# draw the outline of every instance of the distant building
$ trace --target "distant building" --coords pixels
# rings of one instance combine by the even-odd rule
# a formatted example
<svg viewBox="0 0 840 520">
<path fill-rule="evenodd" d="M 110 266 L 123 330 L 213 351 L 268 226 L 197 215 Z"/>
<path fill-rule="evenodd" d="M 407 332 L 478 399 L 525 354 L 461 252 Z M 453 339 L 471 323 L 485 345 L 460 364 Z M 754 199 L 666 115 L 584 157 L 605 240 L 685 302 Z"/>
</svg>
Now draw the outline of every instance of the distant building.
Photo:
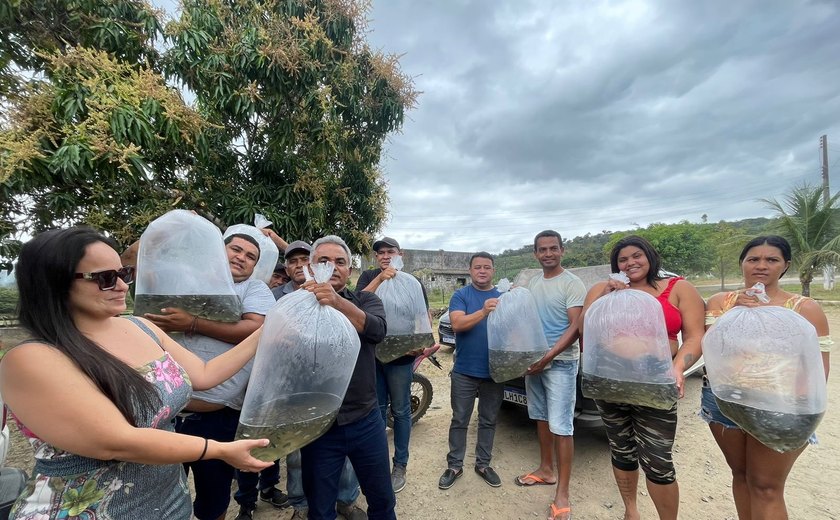
<svg viewBox="0 0 840 520">
<path fill-rule="evenodd" d="M 403 249 L 404 272 L 413 274 L 422 280 L 427 289 L 452 289 L 464 286 L 470 282 L 469 269 L 469 260 L 473 252 L 453 252 L 441 250 L 429 250 Z M 364 256 L 362 260 L 362 270 L 378 267 L 374 256 Z"/>
</svg>

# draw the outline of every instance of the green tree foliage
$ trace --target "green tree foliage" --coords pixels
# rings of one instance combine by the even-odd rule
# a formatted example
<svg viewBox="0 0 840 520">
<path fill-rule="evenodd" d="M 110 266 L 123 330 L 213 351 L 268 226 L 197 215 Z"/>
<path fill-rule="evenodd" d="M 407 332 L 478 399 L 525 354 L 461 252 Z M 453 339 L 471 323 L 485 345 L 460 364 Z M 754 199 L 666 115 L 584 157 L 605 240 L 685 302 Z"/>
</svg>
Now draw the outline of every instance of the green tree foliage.
<svg viewBox="0 0 840 520">
<path fill-rule="evenodd" d="M 824 201 L 822 188 L 806 184 L 793 189 L 783 197 L 781 202 L 775 199 L 762 199 L 766 204 L 777 213 L 778 219 L 775 225 L 777 232 L 788 240 L 791 246 L 793 262 L 798 271 L 803 296 L 810 296 L 810 285 L 815 275 L 823 266 L 832 263 L 840 266 L 840 222 L 838 222 L 838 202 L 840 191 Z"/>
<path fill-rule="evenodd" d="M 726 276 L 739 272 L 737 259 L 741 248 L 751 238 L 741 233 L 733 224 L 721 221 L 711 229 L 709 238 L 715 257 L 715 270 L 720 280 L 720 290 L 725 291 L 725 280 Z"/>
<path fill-rule="evenodd" d="M 385 218 L 386 188 L 377 167 L 385 137 L 401 125 L 405 109 L 414 104 L 416 93 L 394 57 L 370 51 L 363 39 L 366 4 L 363 0 L 297 0 L 257 2 L 233 0 L 187 1 L 180 16 L 161 33 L 160 15 L 141 0 L 0 0 L 0 191 L 0 260 L 13 258 L 19 245 L 15 238 L 54 226 L 87 223 L 109 232 L 124 245 L 137 238 L 150 220 L 173 208 L 194 209 L 220 226 L 251 221 L 256 211 L 268 215 L 282 237 L 310 239 L 331 232 L 341 234 L 355 250 L 365 252 Z M 186 86 L 196 95 L 196 109 L 187 106 L 173 84 Z"/>
<path fill-rule="evenodd" d="M 205 122 L 184 104 L 178 91 L 166 85 L 163 76 L 152 66 L 158 55 L 151 43 L 160 28 L 154 12 L 145 3 L 137 1 L 81 1 L 59 2 L 23 0 L 0 3 L 0 52 L 2 71 L 5 89 L 1 93 L 5 117 L 0 122 L 0 256 L 8 262 L 20 245 L 14 238 L 57 226 L 86 222 L 107 231 L 124 243 L 135 238 L 150 220 L 167 209 L 184 189 L 176 172 L 190 166 Z"/>
<path fill-rule="evenodd" d="M 166 56 L 167 70 L 195 93 L 201 113 L 214 125 L 209 131 L 212 150 L 191 173 L 195 186 L 212 209 L 226 222 L 249 221 L 258 210 L 280 225 L 280 232 L 291 239 L 313 239 L 330 231 L 344 237 L 355 251 L 369 252 L 371 235 L 379 229 L 385 216 L 387 194 L 378 166 L 385 136 L 401 126 L 406 108 L 413 106 L 416 94 L 409 79 L 399 72 L 397 58 L 371 51 L 363 39 L 366 6 L 362 2 L 342 0 L 264 0 L 186 0 L 181 19 L 166 26 L 172 45 Z"/>
<path fill-rule="evenodd" d="M 676 224 L 670 224 L 654 223 L 645 228 L 631 232 L 616 233 L 604 247 L 604 252 L 608 256 L 613 246 L 620 238 L 632 234 L 642 236 L 651 242 L 661 256 L 663 269 L 685 276 L 695 275 L 702 275 L 712 272 L 715 266 L 715 260 L 714 247 L 710 240 L 709 225 L 695 224 L 685 221 Z"/>
<path fill-rule="evenodd" d="M 563 260 L 563 265 L 569 267 L 581 267 L 608 264 L 609 260 L 608 254 L 604 252 L 604 247 L 610 240 L 613 235 L 611 231 L 603 231 L 594 235 L 590 233 L 564 241 L 565 254 Z"/>
</svg>

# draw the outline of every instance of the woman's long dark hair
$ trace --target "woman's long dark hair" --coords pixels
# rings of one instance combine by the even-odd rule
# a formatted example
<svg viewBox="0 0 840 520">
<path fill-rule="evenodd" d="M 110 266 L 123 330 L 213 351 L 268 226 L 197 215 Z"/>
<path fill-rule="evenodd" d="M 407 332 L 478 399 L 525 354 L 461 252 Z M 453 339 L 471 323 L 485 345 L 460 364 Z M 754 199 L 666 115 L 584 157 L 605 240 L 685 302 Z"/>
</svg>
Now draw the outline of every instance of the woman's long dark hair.
<svg viewBox="0 0 840 520">
<path fill-rule="evenodd" d="M 656 288 L 656 281 L 664 279 L 660 274 L 661 264 L 661 258 L 659 254 L 650 242 L 644 238 L 636 235 L 630 235 L 620 239 L 613 247 L 610 254 L 610 260 L 611 270 L 614 274 L 619 272 L 618 263 L 618 257 L 621 249 L 630 246 L 638 247 L 645 254 L 649 264 L 649 270 L 646 276 L 646 282 L 652 287 Z"/>
<path fill-rule="evenodd" d="M 757 246 L 766 245 L 774 247 L 780 250 L 784 261 L 791 262 L 792 256 L 792 251 L 789 242 L 783 237 L 776 235 L 767 235 L 765 236 L 758 236 L 748 242 L 743 248 L 739 257 L 739 264 L 742 264 L 749 250 Z M 790 265 L 781 273 L 780 277 L 786 273 Z"/>
<path fill-rule="evenodd" d="M 19 292 L 18 317 L 21 324 L 38 339 L 51 345 L 73 361 L 117 407 L 129 423 L 136 427 L 138 417 L 153 417 L 161 402 L 155 388 L 136 371 L 100 347 L 81 333 L 72 319 L 68 303 L 69 294 L 77 267 L 89 245 L 99 242 L 111 245 L 105 237 L 89 228 L 74 227 L 43 232 L 25 244 L 21 250 L 15 270 Z"/>
</svg>

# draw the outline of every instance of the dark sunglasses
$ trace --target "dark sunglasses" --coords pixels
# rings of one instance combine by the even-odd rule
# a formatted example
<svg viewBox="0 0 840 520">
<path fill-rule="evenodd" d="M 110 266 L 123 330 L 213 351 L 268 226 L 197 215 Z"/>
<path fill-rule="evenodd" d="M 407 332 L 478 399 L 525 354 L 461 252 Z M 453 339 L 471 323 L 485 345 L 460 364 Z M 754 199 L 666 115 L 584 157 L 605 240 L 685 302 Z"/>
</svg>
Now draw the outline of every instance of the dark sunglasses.
<svg viewBox="0 0 840 520">
<path fill-rule="evenodd" d="M 79 273 L 75 273 L 75 279 L 82 279 L 96 281 L 100 290 L 105 291 L 115 289 L 118 278 L 122 280 L 127 284 L 133 283 L 135 279 L 136 269 L 134 266 L 126 266 L 118 270 L 108 270 L 96 272 Z"/>
</svg>

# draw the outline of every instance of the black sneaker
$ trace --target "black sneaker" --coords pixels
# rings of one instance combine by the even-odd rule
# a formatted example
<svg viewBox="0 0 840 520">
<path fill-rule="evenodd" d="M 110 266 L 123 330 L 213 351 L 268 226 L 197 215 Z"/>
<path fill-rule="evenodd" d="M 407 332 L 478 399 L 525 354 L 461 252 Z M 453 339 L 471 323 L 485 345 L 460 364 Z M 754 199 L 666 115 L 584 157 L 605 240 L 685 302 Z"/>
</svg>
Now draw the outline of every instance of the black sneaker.
<svg viewBox="0 0 840 520">
<path fill-rule="evenodd" d="M 250 508 L 246 508 L 245 506 L 241 506 L 238 514 L 235 518 L 235 520 L 253 520 L 254 509 Z"/>
<path fill-rule="evenodd" d="M 501 487 L 501 480 L 497 473 L 490 466 L 483 468 L 475 467 L 475 472 L 479 474 L 487 484 L 493 487 Z"/>
<path fill-rule="evenodd" d="M 270 503 L 273 506 L 277 508 L 283 508 L 289 506 L 289 500 L 287 495 L 275 487 L 259 491 L 259 496 L 260 500 Z"/>
<path fill-rule="evenodd" d="M 440 478 L 438 486 L 441 489 L 448 489 L 452 487 L 457 479 L 462 476 L 463 472 L 462 468 L 455 470 L 448 468 L 444 472 Z"/>
</svg>

